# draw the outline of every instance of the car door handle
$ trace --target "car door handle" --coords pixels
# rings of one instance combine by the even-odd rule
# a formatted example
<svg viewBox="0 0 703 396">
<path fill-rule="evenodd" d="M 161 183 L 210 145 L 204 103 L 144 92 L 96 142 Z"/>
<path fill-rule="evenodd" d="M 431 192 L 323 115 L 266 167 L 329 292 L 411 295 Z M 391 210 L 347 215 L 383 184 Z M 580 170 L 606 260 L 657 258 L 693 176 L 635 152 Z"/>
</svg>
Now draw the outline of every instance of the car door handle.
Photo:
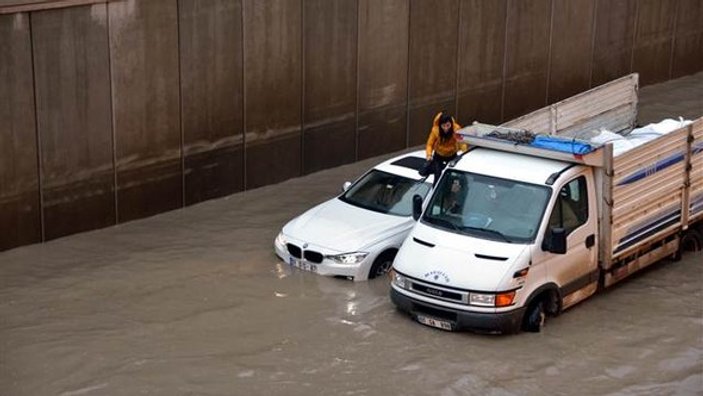
<svg viewBox="0 0 703 396">
<path fill-rule="evenodd" d="M 585 241 L 585 246 L 590 249 L 592 247 L 595 245 L 595 236 L 596 235 L 592 234 L 588 236 Z"/>
</svg>

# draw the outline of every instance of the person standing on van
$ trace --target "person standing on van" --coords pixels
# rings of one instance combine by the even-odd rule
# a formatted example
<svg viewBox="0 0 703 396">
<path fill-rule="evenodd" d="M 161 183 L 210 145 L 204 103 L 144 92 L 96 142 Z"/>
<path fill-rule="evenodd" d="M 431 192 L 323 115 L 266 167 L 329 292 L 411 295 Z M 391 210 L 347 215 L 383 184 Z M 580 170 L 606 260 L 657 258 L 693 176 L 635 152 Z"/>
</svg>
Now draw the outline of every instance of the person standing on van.
<svg viewBox="0 0 703 396">
<path fill-rule="evenodd" d="M 423 176 L 427 176 L 432 173 L 434 176 L 434 184 L 436 185 L 443 170 L 449 162 L 455 159 L 459 150 L 466 152 L 468 146 L 464 143 L 460 142 L 461 137 L 456 133 L 461 127 L 451 115 L 445 112 L 440 112 L 434 118 L 433 125 L 428 138 L 426 146 L 426 155 L 428 163 L 419 173 Z"/>
</svg>

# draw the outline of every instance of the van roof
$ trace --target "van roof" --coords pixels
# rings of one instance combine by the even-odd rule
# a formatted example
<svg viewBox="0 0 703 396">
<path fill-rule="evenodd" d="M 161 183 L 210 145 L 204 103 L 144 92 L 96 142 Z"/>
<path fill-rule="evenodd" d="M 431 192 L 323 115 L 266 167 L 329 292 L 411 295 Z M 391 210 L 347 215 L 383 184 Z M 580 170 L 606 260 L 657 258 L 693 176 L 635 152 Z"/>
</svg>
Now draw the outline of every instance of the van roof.
<svg viewBox="0 0 703 396">
<path fill-rule="evenodd" d="M 537 157 L 494 150 L 483 148 L 474 148 L 461 159 L 454 169 L 480 174 L 510 179 L 535 184 L 544 185 L 549 177 L 553 174 L 561 171 L 572 164 L 566 162 Z"/>
</svg>

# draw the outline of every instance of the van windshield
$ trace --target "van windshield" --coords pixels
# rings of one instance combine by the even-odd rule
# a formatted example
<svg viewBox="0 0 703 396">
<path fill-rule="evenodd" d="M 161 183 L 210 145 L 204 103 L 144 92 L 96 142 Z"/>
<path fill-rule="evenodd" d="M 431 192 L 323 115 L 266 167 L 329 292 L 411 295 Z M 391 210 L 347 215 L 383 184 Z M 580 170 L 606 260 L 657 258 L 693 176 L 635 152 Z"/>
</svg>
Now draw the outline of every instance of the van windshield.
<svg viewBox="0 0 703 396">
<path fill-rule="evenodd" d="M 412 179 L 374 169 L 365 175 L 338 198 L 352 205 L 378 212 L 401 216 L 410 216 L 412 212 L 412 197 L 417 194 L 424 198 L 432 187 L 427 183 L 419 182 Z"/>
<path fill-rule="evenodd" d="M 442 229 L 486 239 L 515 243 L 529 243 L 533 241 L 537 232 L 551 192 L 548 187 L 454 170 L 447 170 L 441 179 L 422 218 L 423 222 Z"/>
</svg>

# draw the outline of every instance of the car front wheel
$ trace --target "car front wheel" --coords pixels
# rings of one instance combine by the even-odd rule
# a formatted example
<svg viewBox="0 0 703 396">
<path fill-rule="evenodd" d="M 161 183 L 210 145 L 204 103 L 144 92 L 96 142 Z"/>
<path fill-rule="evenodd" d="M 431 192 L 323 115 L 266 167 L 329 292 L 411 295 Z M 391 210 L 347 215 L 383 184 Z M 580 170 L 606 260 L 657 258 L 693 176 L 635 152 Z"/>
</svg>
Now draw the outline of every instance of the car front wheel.
<svg viewBox="0 0 703 396">
<path fill-rule="evenodd" d="M 395 252 L 384 252 L 376 259 L 371 267 L 369 274 L 369 279 L 373 279 L 388 273 L 392 266 L 395 255 Z"/>
</svg>

